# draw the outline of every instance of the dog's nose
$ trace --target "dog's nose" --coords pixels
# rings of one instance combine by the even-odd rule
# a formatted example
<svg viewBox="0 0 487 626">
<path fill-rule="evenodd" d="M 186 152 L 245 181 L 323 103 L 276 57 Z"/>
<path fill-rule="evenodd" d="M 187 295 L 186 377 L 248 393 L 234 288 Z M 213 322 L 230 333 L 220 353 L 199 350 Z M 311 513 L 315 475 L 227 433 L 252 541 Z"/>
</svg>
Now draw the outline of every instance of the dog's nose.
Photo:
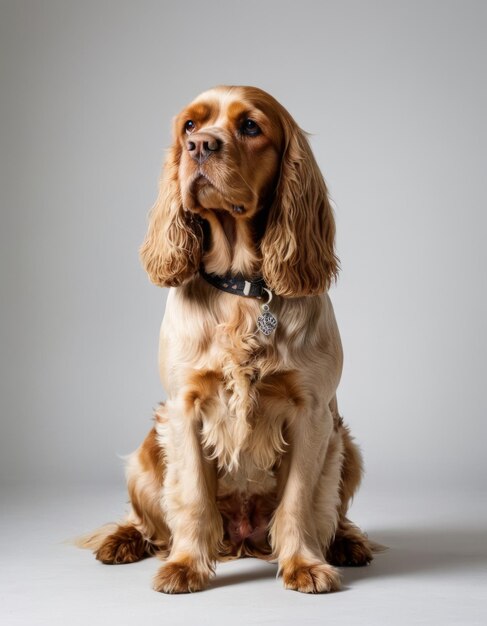
<svg viewBox="0 0 487 626">
<path fill-rule="evenodd" d="M 216 137 L 208 133 L 199 133 L 193 135 L 187 142 L 186 146 L 189 153 L 192 158 L 200 163 L 204 162 L 212 153 L 219 151 L 222 145 L 222 141 Z"/>
</svg>

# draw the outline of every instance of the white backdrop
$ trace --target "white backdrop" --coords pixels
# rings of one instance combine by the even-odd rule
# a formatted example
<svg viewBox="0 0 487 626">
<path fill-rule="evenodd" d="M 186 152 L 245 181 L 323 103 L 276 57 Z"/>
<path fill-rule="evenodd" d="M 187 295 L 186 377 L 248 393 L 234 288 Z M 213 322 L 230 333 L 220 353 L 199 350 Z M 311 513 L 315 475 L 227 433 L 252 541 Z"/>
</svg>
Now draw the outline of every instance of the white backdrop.
<svg viewBox="0 0 487 626">
<path fill-rule="evenodd" d="M 148 210 L 154 199 L 164 148 L 169 145 L 171 117 L 200 91 L 219 83 L 258 85 L 275 95 L 312 136 L 312 146 L 328 182 L 336 211 L 341 277 L 332 294 L 345 348 L 345 369 L 339 393 L 340 408 L 365 453 L 368 489 L 480 489 L 486 472 L 485 209 L 485 2 L 291 2 L 280 0 L 232 2 L 19 1 L 2 1 L 0 27 L 2 144 L 0 165 L 2 310 L 1 433 L 0 475 L 3 482 L 53 486 L 123 482 L 122 463 L 116 456 L 134 450 L 150 426 L 151 409 L 163 396 L 157 373 L 157 338 L 167 293 L 149 284 L 138 260 L 138 248 L 144 235 Z"/>
</svg>

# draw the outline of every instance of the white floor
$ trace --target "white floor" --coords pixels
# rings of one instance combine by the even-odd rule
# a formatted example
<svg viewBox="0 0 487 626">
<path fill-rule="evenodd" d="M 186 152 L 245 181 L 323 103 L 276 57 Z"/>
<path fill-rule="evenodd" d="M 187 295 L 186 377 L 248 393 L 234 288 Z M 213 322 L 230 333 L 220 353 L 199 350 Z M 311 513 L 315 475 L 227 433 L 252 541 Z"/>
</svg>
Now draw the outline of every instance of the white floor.
<svg viewBox="0 0 487 626">
<path fill-rule="evenodd" d="M 334 594 L 311 596 L 283 590 L 281 581 L 276 579 L 276 566 L 251 559 L 220 565 L 210 589 L 202 593 L 172 596 L 156 593 L 151 588 L 151 579 L 160 563 L 152 558 L 132 565 L 107 566 L 95 561 L 90 553 L 76 548 L 64 541 L 103 523 L 119 519 L 124 510 L 125 494 L 117 488 L 99 488 L 95 491 L 60 489 L 55 492 L 8 492 L 3 494 L 0 516 L 0 621 L 2 625 L 51 626 L 102 625 L 173 625 L 195 623 L 204 626 L 264 624 L 393 625 L 425 624 L 429 626 L 457 624 L 462 626 L 487 624 L 487 505 L 485 496 L 466 494 L 413 497 L 404 494 L 382 495 L 361 492 L 353 506 L 351 517 L 375 540 L 389 546 L 389 551 L 378 555 L 369 568 L 343 569 L 343 591 Z"/>
</svg>

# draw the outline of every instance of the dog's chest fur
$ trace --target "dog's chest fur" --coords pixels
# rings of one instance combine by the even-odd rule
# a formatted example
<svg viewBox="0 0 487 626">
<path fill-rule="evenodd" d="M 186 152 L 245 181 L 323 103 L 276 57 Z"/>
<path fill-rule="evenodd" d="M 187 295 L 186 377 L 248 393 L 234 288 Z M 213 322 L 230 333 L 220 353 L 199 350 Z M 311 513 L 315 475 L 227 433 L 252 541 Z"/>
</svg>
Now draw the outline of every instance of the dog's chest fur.
<svg viewBox="0 0 487 626">
<path fill-rule="evenodd" d="M 266 525 L 270 513 L 260 506 L 261 496 L 268 495 L 272 501 L 276 492 L 276 471 L 287 448 L 286 424 L 300 403 L 298 374 L 288 367 L 283 370 L 283 355 L 279 348 L 279 332 L 268 338 L 258 332 L 256 321 L 260 311 L 260 302 L 214 291 L 213 287 L 193 283 L 168 302 L 168 332 L 165 339 L 172 352 L 169 362 L 181 364 L 165 381 L 171 396 L 182 398 L 186 413 L 194 415 L 200 425 L 201 444 L 206 457 L 214 461 L 218 469 L 218 499 L 227 512 L 230 526 L 238 529 L 242 536 Z"/>
<path fill-rule="evenodd" d="M 247 474 L 253 469 L 269 471 L 285 451 L 286 445 L 284 434 L 287 407 L 281 405 L 277 412 L 273 401 L 280 396 L 286 406 L 284 387 L 281 380 L 283 375 L 269 368 L 273 350 L 272 343 L 265 344 L 258 335 L 253 316 L 248 319 L 241 319 L 239 324 L 232 327 L 227 324 L 218 330 L 210 351 L 216 358 L 210 358 L 211 367 L 204 375 L 212 390 L 199 405 L 202 427 L 202 442 L 206 453 L 217 461 L 219 468 L 229 471 L 245 465 Z"/>
</svg>

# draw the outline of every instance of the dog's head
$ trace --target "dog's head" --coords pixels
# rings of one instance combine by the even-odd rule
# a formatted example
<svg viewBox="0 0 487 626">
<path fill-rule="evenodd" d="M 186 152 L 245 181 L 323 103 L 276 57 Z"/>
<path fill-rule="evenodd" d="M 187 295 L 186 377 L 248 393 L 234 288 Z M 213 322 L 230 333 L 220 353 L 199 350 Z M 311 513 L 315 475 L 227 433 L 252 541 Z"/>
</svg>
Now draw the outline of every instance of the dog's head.
<svg viewBox="0 0 487 626">
<path fill-rule="evenodd" d="M 277 294 L 292 297 L 323 293 L 338 272 L 338 261 L 334 251 L 335 226 L 325 184 L 304 134 L 287 111 L 268 93 L 253 87 L 223 87 L 215 88 L 201 94 L 174 119 L 174 140 L 164 167 L 159 196 L 151 214 L 149 230 L 141 251 L 142 260 L 152 281 L 159 285 L 176 286 L 193 276 L 199 269 L 202 256 L 202 231 L 194 217 L 209 218 L 209 212 L 229 212 L 236 220 L 259 221 L 263 226 L 254 243 L 261 273 L 270 289 Z"/>
</svg>

